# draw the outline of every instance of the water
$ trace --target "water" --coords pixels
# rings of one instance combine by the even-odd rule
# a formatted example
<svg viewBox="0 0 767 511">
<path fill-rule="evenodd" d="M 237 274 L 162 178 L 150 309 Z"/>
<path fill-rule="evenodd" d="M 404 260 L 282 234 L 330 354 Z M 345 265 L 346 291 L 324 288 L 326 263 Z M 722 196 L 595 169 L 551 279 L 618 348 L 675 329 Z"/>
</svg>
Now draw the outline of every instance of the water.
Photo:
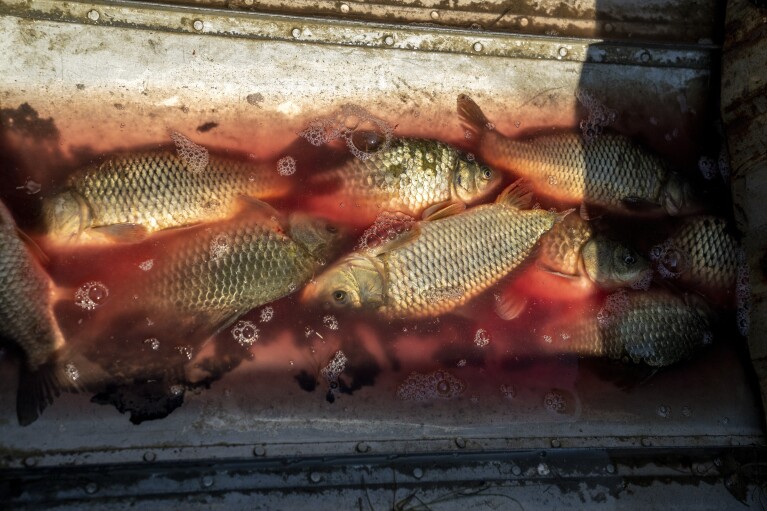
<svg viewBox="0 0 767 511">
<path fill-rule="evenodd" d="M 542 413 L 545 421 L 578 418 L 580 397 L 569 371 L 579 372 L 580 357 L 575 352 L 576 318 L 588 318 L 604 327 L 627 312 L 626 291 L 608 293 L 581 282 L 549 274 L 529 263 L 454 313 L 419 320 L 383 318 L 371 312 L 330 309 L 301 301 L 302 280 L 287 284 L 292 295 L 243 311 L 221 329 L 218 322 L 189 312 L 166 314 L 146 305 L 149 297 L 134 284 L 147 281 L 162 268 L 164 255 L 185 237 L 203 231 L 185 227 L 132 244 L 108 243 L 85 247 L 54 246 L 40 231 L 39 198 L 55 193 L 67 174 L 86 162 L 75 158 L 38 184 L 20 170 L 17 186 L 3 192 L 20 224 L 42 247 L 49 259 L 45 266 L 62 292 L 54 311 L 70 346 L 103 371 L 93 393 L 111 384 L 126 393 L 138 386 L 159 382 L 168 395 L 168 413 L 173 412 L 185 390 L 204 388 L 217 379 L 226 382 L 233 370 L 289 375 L 301 390 L 320 391 L 317 398 L 332 402 L 343 397 L 347 402 L 364 389 L 377 389 L 380 381 L 395 381 L 396 386 L 386 386 L 386 398 L 398 403 L 468 402 L 481 409 L 490 393 L 509 406 L 526 406 Z M 266 201 L 282 215 L 301 210 L 317 217 L 325 212 L 320 206 L 307 210 L 307 204 L 320 204 L 327 191 L 304 186 L 308 175 L 330 169 L 351 158 L 364 158 L 389 145 L 403 125 L 395 128 L 363 107 L 347 105 L 321 119 L 308 119 L 299 137 L 272 160 L 262 162 L 269 171 L 294 180 L 295 188 L 290 195 Z M 616 236 L 646 256 L 657 259 L 656 274 L 674 279 L 676 253 L 662 244 L 683 220 L 675 218 L 645 219 L 610 215 L 594 221 L 602 233 Z M 355 221 L 354 197 L 344 197 L 335 222 L 346 232 L 337 255 L 316 270 L 321 273 L 342 255 L 356 249 L 371 253 L 417 228 L 417 218 L 382 210 L 374 223 L 360 226 Z M 582 128 L 585 137 L 592 140 L 608 130 L 618 113 L 587 93 L 578 96 L 589 112 L 574 129 Z M 204 173 L 209 151 L 175 130 L 169 136 L 194 173 Z M 237 251 L 238 240 L 222 233 L 211 240 L 207 254 L 213 263 Z M 520 315 L 509 322 L 498 316 L 494 302 L 511 294 L 527 301 Z M 462 293 L 461 289 L 424 290 L 434 301 Z M 562 210 L 561 204 L 536 195 L 540 208 Z M 73 379 L 85 378 L 88 367 L 65 367 Z M 733 311 L 723 310 L 727 332 L 734 333 Z M 708 179 L 713 171 L 714 159 L 701 159 Z M 716 191 L 715 213 L 727 211 Z M 253 162 L 253 157 L 224 149 L 229 155 Z M 275 405 L 280 405 L 281 389 L 271 389 Z M 654 414 L 672 420 L 664 404 Z M 690 180 L 700 178 L 695 164 L 688 169 Z M 242 283 L 257 286 L 248 275 L 236 275 Z M 142 419 L 141 402 L 132 411 Z M 42 168 L 56 168 L 54 163 L 46 161 Z M 511 183 L 514 177 L 506 175 L 503 185 Z M 557 177 L 550 176 L 549 185 L 557 185 Z M 738 316 L 741 326 L 746 322 L 743 312 Z M 494 193 L 483 202 L 493 202 Z M 193 133 L 181 125 L 179 131 Z"/>
</svg>

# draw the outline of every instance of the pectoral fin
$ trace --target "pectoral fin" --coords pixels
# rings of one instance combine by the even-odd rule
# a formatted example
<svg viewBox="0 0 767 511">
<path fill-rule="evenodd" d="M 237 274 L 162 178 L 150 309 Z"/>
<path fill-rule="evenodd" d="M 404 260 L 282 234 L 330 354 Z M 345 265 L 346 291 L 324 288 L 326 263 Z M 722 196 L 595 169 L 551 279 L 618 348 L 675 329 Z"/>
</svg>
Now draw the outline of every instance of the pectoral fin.
<svg viewBox="0 0 767 511">
<path fill-rule="evenodd" d="M 133 223 L 125 223 L 123 224 L 117 224 L 95 227 L 91 228 L 95 232 L 101 234 L 115 241 L 123 243 L 136 243 L 142 241 L 148 237 L 149 233 L 146 227 L 142 225 Z"/>
<path fill-rule="evenodd" d="M 661 205 L 648 200 L 644 198 L 633 196 L 625 197 L 620 201 L 625 208 L 632 211 L 643 212 L 657 210 L 661 208 Z"/>
<path fill-rule="evenodd" d="M 461 202 L 446 201 L 446 202 L 439 203 L 431 206 L 424 211 L 423 216 L 423 221 L 433 221 L 448 217 L 462 212 L 466 209 L 466 205 Z"/>
</svg>

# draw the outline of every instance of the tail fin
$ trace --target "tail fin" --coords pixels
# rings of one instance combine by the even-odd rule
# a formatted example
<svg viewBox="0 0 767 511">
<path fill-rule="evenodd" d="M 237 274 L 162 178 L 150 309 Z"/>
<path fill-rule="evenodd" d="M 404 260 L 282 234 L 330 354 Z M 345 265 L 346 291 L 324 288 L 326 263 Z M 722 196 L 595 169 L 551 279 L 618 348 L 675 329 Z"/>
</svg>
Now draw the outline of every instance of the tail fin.
<svg viewBox="0 0 767 511">
<path fill-rule="evenodd" d="M 496 199 L 496 203 L 502 203 L 508 206 L 518 209 L 529 209 L 532 203 L 533 195 L 522 178 L 518 179 L 504 189 Z"/>
<path fill-rule="evenodd" d="M 79 393 L 103 376 L 103 372 L 95 365 L 80 354 L 64 348 L 64 351 L 56 354 L 47 362 L 41 365 L 36 370 L 31 370 L 24 363 L 20 371 L 16 408 L 19 425 L 26 426 L 36 421 L 42 413 L 63 391 Z"/>
<path fill-rule="evenodd" d="M 457 99 L 457 110 L 462 127 L 470 132 L 477 139 L 481 138 L 485 131 L 489 130 L 491 125 L 485 115 L 477 104 L 467 94 L 460 94 Z"/>
</svg>

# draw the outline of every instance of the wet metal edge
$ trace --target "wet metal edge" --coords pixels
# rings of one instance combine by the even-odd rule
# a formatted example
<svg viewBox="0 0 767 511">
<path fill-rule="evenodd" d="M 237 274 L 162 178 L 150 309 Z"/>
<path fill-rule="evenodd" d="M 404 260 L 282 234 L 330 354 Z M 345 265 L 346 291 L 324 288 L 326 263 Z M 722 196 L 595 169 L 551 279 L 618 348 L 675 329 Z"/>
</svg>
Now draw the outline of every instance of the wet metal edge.
<svg viewBox="0 0 767 511">
<path fill-rule="evenodd" d="M 0 0 L 0 15 L 72 23 L 230 37 L 331 45 L 490 56 L 510 58 L 698 69 L 709 69 L 711 65 L 711 52 L 718 47 L 712 44 L 682 45 L 608 43 L 598 39 L 525 36 L 437 27 L 405 27 L 400 25 L 327 20 L 247 12 L 233 12 L 199 7 L 169 6 L 136 2 L 85 2 L 46 0 Z"/>
</svg>

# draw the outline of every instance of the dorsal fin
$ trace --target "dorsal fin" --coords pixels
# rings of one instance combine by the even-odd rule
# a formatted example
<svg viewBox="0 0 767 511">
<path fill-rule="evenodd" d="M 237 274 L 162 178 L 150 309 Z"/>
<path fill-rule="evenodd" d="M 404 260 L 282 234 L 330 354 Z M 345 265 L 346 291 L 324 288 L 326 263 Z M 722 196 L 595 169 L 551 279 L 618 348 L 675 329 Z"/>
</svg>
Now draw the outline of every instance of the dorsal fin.
<svg viewBox="0 0 767 511">
<path fill-rule="evenodd" d="M 431 206 L 424 211 L 422 217 L 424 221 L 433 221 L 448 217 L 462 212 L 466 209 L 466 205 L 462 202 L 447 201 L 438 203 Z"/>
<path fill-rule="evenodd" d="M 508 206 L 520 209 L 528 209 L 532 203 L 533 194 L 522 179 L 518 179 L 503 190 L 496 200 L 496 203 L 502 203 Z"/>
<path fill-rule="evenodd" d="M 460 94 L 457 98 L 457 108 L 458 114 L 462 127 L 474 135 L 472 138 L 480 138 L 489 128 L 490 124 L 485 115 L 475 101 L 470 98 L 467 94 Z"/>
</svg>

